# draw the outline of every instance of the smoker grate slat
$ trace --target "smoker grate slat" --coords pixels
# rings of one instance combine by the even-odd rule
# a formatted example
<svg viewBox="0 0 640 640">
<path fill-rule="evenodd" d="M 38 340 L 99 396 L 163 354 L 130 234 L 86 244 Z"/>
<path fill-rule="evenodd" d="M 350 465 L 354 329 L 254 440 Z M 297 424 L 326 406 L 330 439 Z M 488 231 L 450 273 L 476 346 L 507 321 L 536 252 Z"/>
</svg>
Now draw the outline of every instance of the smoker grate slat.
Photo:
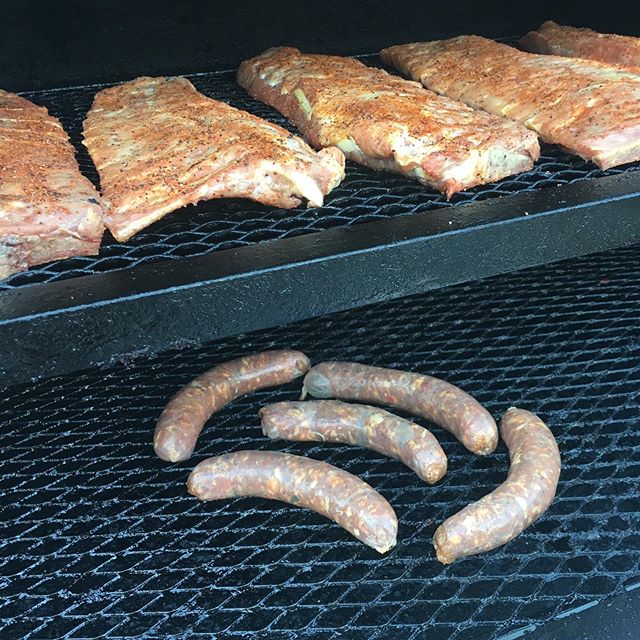
<svg viewBox="0 0 640 640">
<path fill-rule="evenodd" d="M 604 171 L 553 146 L 544 145 L 542 155 L 532 171 L 457 194 L 448 203 L 444 196 L 407 178 L 387 173 L 375 172 L 349 162 L 346 180 L 328 196 L 322 208 L 285 210 L 268 207 L 245 200 L 214 200 L 187 207 L 175 212 L 123 243 L 118 243 L 107 232 L 98 256 L 78 257 L 51 262 L 14 275 L 0 282 L 0 290 L 8 290 L 31 284 L 51 282 L 81 276 L 133 268 L 141 264 L 164 260 L 179 260 L 220 250 L 245 247 L 259 242 L 324 231 L 329 229 L 435 210 L 526 191 L 534 191 L 577 181 L 638 170 L 640 163 Z M 82 122 L 96 93 L 103 85 L 88 86 L 24 93 L 25 97 L 45 106 L 62 121 L 77 151 L 81 170 L 98 186 L 97 172 L 81 142 Z M 250 98 L 235 82 L 233 72 L 212 72 L 188 76 L 200 91 L 296 131 L 278 112 Z M 366 62 L 377 63 L 376 56 L 363 57 Z"/>
<path fill-rule="evenodd" d="M 7 389 L 0 399 L 0 479 L 3 519 L 0 551 L 0 636 L 10 638 L 209 638 L 389 638 L 485 638 L 496 639 L 640 584 L 640 437 L 636 428 L 640 388 L 640 247 L 632 247 L 352 311 L 124 364 Z M 561 448 L 563 467 L 558 497 L 547 516 L 501 550 L 443 567 L 435 559 L 430 541 L 438 522 L 502 482 L 508 465 L 504 446 L 489 458 L 474 457 L 443 431 L 433 428 L 450 460 L 448 475 L 435 487 L 426 486 L 401 464 L 370 452 L 347 446 L 271 442 L 261 435 L 256 410 L 266 402 L 297 397 L 299 383 L 240 399 L 216 416 L 205 430 L 191 462 L 169 466 L 154 457 L 150 443 L 154 422 L 169 396 L 194 375 L 217 362 L 252 351 L 284 346 L 304 349 L 314 360 L 342 358 L 433 373 L 468 389 L 498 417 L 511 404 L 535 410 L 551 425 Z M 318 515 L 274 502 L 248 499 L 202 504 L 187 495 L 184 483 L 191 467 L 205 457 L 244 448 L 282 450 L 325 460 L 359 475 L 388 497 L 400 520 L 398 547 L 382 558 Z"/>
</svg>

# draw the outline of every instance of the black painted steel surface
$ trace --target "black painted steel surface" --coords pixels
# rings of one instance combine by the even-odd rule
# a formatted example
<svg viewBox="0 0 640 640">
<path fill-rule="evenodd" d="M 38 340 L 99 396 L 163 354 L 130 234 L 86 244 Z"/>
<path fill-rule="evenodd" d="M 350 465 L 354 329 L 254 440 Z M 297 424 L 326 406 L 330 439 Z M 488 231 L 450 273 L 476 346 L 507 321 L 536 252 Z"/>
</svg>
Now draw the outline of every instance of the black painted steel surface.
<svg viewBox="0 0 640 640">
<path fill-rule="evenodd" d="M 138 0 L 134 3 L 124 3 L 120 0 L 102 0 L 98 3 L 75 0 L 4 0 L 0 5 L 0 23 L 4 26 L 0 44 L 0 87 L 14 91 L 112 81 L 139 75 L 182 74 L 209 68 L 234 68 L 244 60 L 273 45 L 297 46 L 313 52 L 346 54 L 371 51 L 402 42 L 449 37 L 471 32 L 490 37 L 523 34 L 550 18 L 564 24 L 587 26 L 604 32 L 637 35 L 640 12 L 636 4 L 621 0 L 581 0 L 578 11 L 575 4 L 553 0 L 538 0 L 534 3 L 509 0 L 449 0 L 445 3 L 426 3 L 422 0 L 403 0 L 401 5 L 377 0 L 327 0 L 303 3 L 298 0 L 215 0 Z"/>
<path fill-rule="evenodd" d="M 235 338 L 164 355 L 8 389 L 0 397 L 0 470 L 3 518 L 0 540 L 0 637 L 5 638 L 268 638 L 272 640 L 300 638 L 494 639 L 507 637 L 591 604 L 605 608 L 610 597 L 640 586 L 640 436 L 637 425 L 640 396 L 640 247 L 631 247 Z M 444 567 L 435 560 L 430 538 L 440 521 L 502 482 L 508 467 L 504 446 L 487 458 L 473 456 L 443 430 L 433 428 L 449 457 L 449 473 L 436 487 L 428 487 L 400 463 L 348 446 L 273 442 L 261 435 L 257 409 L 267 402 L 297 398 L 299 383 L 236 400 L 208 423 L 191 462 L 169 466 L 153 456 L 151 441 L 154 422 L 171 394 L 206 367 L 245 353 L 273 347 L 300 347 L 314 360 L 338 358 L 427 372 L 451 380 L 476 396 L 498 418 L 511 404 L 533 410 L 549 423 L 558 440 L 564 462 L 557 499 L 544 518 L 504 548 Z M 400 519 L 398 547 L 383 558 L 319 516 L 297 508 L 253 498 L 202 504 L 186 494 L 185 481 L 192 466 L 208 456 L 244 448 L 282 450 L 325 460 L 363 477 L 392 503 Z"/>
</svg>

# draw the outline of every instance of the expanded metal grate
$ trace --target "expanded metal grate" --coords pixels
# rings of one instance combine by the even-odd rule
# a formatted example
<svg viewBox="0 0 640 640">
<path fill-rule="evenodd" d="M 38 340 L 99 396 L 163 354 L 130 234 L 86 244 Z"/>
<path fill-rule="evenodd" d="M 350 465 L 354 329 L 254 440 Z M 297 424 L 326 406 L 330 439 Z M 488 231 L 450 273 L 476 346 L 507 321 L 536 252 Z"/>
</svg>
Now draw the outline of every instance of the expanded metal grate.
<svg viewBox="0 0 640 640">
<path fill-rule="evenodd" d="M 0 469 L 2 524 L 0 539 L 0 638 L 15 639 L 155 638 L 384 639 L 464 639 L 516 637 L 521 630 L 640 584 L 640 431 L 640 246 L 461 286 L 146 359 L 8 389 L 0 397 Z M 325 359 L 348 359 L 432 373 L 459 385 L 475 395 L 497 418 L 512 404 L 538 412 L 557 435 L 564 463 L 557 499 L 543 519 L 506 547 L 444 567 L 435 559 L 431 539 L 438 523 L 504 481 L 508 463 L 504 445 L 490 457 L 475 457 L 440 429 L 433 427 L 449 457 L 449 473 L 437 486 L 429 487 L 399 463 L 356 447 L 272 442 L 261 434 L 257 412 L 265 403 L 298 397 L 299 383 L 238 399 L 210 421 L 190 462 L 170 466 L 155 457 L 151 445 L 154 423 L 169 396 L 195 375 L 218 362 L 250 352 L 277 347 L 300 347 L 316 362 Z M 391 502 L 400 520 L 398 546 L 382 557 L 324 518 L 309 511 L 256 498 L 200 503 L 186 493 L 185 482 L 191 467 L 208 456 L 245 448 L 283 450 L 327 461 L 365 478 Z"/>
<path fill-rule="evenodd" d="M 130 268 L 146 262 L 180 259 L 230 248 L 242 247 L 263 241 L 311 233 L 379 219 L 430 211 L 435 209 L 583 180 L 640 168 L 640 163 L 603 172 L 590 163 L 564 153 L 556 147 L 545 145 L 540 159 L 532 171 L 455 195 L 448 203 L 444 196 L 409 179 L 388 173 L 376 172 L 349 162 L 346 180 L 327 197 L 325 206 L 318 209 L 299 208 L 292 210 L 277 209 L 244 200 L 212 200 L 174 212 L 124 243 L 117 243 L 107 232 L 98 256 L 73 258 L 35 267 L 0 282 L 0 289 L 12 289 L 20 286 Z M 82 122 L 91 105 L 93 97 L 103 86 L 91 86 L 34 92 L 23 95 L 47 108 L 62 121 L 76 148 L 81 169 L 98 186 L 96 171 L 81 141 Z M 233 72 L 188 75 L 201 92 L 275 122 L 295 131 L 276 111 L 250 98 L 235 82 Z M 374 56 L 364 61 L 375 62 Z"/>
</svg>

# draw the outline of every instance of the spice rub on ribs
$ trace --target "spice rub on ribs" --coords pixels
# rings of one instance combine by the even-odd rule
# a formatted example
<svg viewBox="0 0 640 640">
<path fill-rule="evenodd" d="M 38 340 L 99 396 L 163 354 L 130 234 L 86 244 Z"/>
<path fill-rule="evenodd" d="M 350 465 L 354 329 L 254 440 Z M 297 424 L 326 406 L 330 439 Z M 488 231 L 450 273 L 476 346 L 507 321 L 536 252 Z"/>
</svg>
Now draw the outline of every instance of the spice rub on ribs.
<svg viewBox="0 0 640 640">
<path fill-rule="evenodd" d="M 519 46 L 524 50 L 536 53 L 591 59 L 611 64 L 633 68 L 636 73 L 640 73 L 640 37 L 627 36 L 597 32 L 587 28 L 582 28 L 560 25 L 552 21 L 545 21 L 537 31 L 531 31 L 519 40 Z"/>
<path fill-rule="evenodd" d="M 531 54 L 478 36 L 461 36 L 453 39 L 394 46 L 381 51 L 382 58 L 405 74 L 437 93 L 460 100 L 473 107 L 512 119 L 537 132 L 544 141 L 559 145 L 570 152 L 593 162 L 604 169 L 640 159 L 640 76 L 629 71 L 594 61 L 572 58 Z"/>
<path fill-rule="evenodd" d="M 426 91 L 417 83 L 404 80 L 350 58 L 321 55 L 307 55 L 294 48 L 282 47 L 268 50 L 255 58 L 243 62 L 238 73 L 238 81 L 251 95 L 276 108 L 299 128 L 314 148 L 336 145 L 352 160 L 378 170 L 387 170 L 410 176 L 450 196 L 459 191 L 531 169 L 539 154 L 538 138 L 525 128 L 508 120 L 471 109 L 463 104 Z"/>
<path fill-rule="evenodd" d="M 331 148 L 316 152 L 300 138 L 272 123 L 199 93 L 185 78 L 142 77 L 135 80 L 99 91 L 84 123 L 84 142 L 99 172 L 102 191 L 106 206 L 105 224 L 119 241 L 123 241 L 172 211 L 185 205 L 212 198 L 234 197 L 247 198 L 278 207 L 293 208 L 305 202 L 310 206 L 321 206 L 325 197 L 344 177 L 344 156 L 337 148 Z"/>
<path fill-rule="evenodd" d="M 66 257 L 97 254 L 103 233 L 102 209 L 98 193 L 90 181 L 81 174 L 75 156 L 75 151 L 58 119 L 48 114 L 47 109 L 13 93 L 0 90 L 0 279 L 31 266 Z"/>
</svg>

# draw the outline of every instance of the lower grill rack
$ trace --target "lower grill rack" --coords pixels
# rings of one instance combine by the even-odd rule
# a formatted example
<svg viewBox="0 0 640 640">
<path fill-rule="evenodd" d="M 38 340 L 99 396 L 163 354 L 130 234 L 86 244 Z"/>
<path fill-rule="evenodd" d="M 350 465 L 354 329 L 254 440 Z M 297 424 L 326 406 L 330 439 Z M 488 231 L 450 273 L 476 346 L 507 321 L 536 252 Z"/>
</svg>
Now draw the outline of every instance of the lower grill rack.
<svg viewBox="0 0 640 640">
<path fill-rule="evenodd" d="M 417 639 L 513 638 L 550 619 L 640 585 L 640 434 L 636 428 L 640 395 L 640 248 L 632 247 L 352 311 L 133 362 L 7 389 L 0 400 L 1 447 L 0 636 L 7 639 L 88 638 L 126 638 Z M 341 359 L 427 372 L 454 382 L 477 397 L 497 418 L 512 404 L 537 412 L 552 428 L 562 451 L 563 467 L 557 498 L 545 517 L 504 548 L 444 566 L 436 561 L 431 540 L 438 523 L 503 482 L 509 465 L 504 444 L 490 457 L 475 457 L 444 431 L 433 427 L 449 458 L 449 473 L 437 486 L 427 486 L 400 463 L 351 446 L 272 442 L 261 434 L 257 412 L 267 402 L 298 398 L 300 383 L 263 391 L 233 402 L 209 422 L 190 461 L 170 466 L 154 456 L 151 444 L 154 423 L 168 398 L 192 377 L 213 364 L 253 351 L 283 347 L 300 348 L 315 361 Z M 286 451 L 324 460 L 362 477 L 389 500 L 399 517 L 398 546 L 383 558 L 336 526 L 310 511 L 254 498 L 202 504 L 187 494 L 185 484 L 190 469 L 205 457 L 246 448 Z"/>
</svg>

